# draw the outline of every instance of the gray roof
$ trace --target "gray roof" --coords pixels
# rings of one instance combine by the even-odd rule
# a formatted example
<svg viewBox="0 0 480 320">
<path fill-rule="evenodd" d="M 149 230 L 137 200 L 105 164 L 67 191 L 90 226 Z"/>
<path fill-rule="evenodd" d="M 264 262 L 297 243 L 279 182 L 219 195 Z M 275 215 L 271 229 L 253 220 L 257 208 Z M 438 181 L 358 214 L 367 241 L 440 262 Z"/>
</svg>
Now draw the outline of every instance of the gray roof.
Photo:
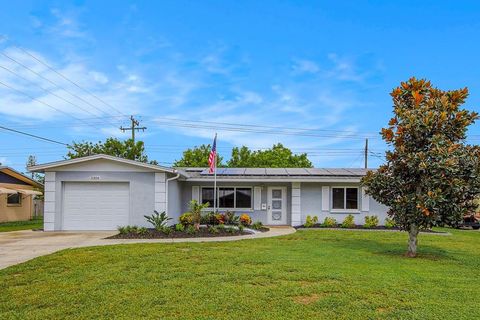
<svg viewBox="0 0 480 320">
<path fill-rule="evenodd" d="M 226 180 L 227 179 L 271 179 L 292 178 L 302 180 L 309 180 L 317 178 L 359 178 L 365 175 L 371 169 L 355 168 L 217 168 L 217 178 Z M 183 168 L 178 170 L 183 172 L 188 179 L 203 179 L 208 180 L 213 178 L 213 174 L 209 173 L 209 168 Z"/>
</svg>

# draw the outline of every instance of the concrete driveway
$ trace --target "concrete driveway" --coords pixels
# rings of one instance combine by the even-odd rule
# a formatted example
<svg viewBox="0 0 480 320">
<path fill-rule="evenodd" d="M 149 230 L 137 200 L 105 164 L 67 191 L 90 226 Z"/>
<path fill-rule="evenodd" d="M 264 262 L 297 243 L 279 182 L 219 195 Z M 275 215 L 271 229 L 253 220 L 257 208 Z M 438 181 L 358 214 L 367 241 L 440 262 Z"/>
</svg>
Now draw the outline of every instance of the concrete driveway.
<svg viewBox="0 0 480 320">
<path fill-rule="evenodd" d="M 24 231 L 4 232 L 0 233 L 0 269 L 23 262 L 27 261 L 34 258 L 61 250 L 70 248 L 97 245 L 102 239 L 111 235 L 115 234 L 115 232 L 47 232 L 26 230 Z"/>
<path fill-rule="evenodd" d="M 0 269 L 24 262 L 37 257 L 53 253 L 64 249 L 93 246 L 138 243 L 167 243 L 192 242 L 238 241 L 238 240 L 273 237 L 294 233 L 296 230 L 290 227 L 271 227 L 269 232 L 231 237 L 196 238 L 174 239 L 104 239 L 117 233 L 117 231 L 67 232 L 49 232 L 25 230 L 26 231 L 0 232 Z"/>
</svg>

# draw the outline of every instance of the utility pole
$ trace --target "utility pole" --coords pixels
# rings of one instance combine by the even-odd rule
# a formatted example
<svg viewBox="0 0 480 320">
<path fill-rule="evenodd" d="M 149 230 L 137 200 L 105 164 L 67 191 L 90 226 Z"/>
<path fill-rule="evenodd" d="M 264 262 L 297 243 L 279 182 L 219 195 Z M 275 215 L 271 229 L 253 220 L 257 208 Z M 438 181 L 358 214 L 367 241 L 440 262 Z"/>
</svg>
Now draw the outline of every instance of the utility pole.
<svg viewBox="0 0 480 320">
<path fill-rule="evenodd" d="M 368 169 L 368 138 L 366 138 L 365 141 L 364 159 L 364 165 L 365 169 Z"/>
<path fill-rule="evenodd" d="M 128 130 L 131 130 L 132 138 L 134 144 L 135 142 L 135 131 L 139 131 L 142 130 L 142 132 L 148 128 L 144 127 L 139 127 L 139 121 L 137 120 L 132 116 L 130 117 L 131 123 L 131 127 L 125 127 L 121 126 L 120 129 L 123 133 L 124 132 Z"/>
</svg>

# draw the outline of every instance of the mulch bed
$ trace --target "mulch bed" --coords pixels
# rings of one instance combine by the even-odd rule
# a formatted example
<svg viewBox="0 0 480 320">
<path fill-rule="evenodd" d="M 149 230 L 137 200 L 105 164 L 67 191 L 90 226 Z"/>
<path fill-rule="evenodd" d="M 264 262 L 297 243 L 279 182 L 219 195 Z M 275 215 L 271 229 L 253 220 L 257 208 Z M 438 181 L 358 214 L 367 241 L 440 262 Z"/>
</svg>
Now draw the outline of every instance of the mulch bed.
<svg viewBox="0 0 480 320">
<path fill-rule="evenodd" d="M 105 238 L 107 239 L 160 239 L 183 238 L 190 238 L 213 237 L 217 237 L 236 236 L 253 234 L 250 232 L 235 230 L 228 232 L 225 230 L 218 229 L 218 233 L 210 233 L 207 228 L 202 227 L 195 234 L 190 234 L 185 231 L 173 231 L 168 235 L 162 232 L 155 229 L 150 229 L 144 234 L 140 234 L 131 232 L 126 234 L 120 234 L 120 233 L 110 237 Z"/>
<path fill-rule="evenodd" d="M 334 229 L 356 230 L 360 229 L 363 230 L 388 230 L 401 231 L 403 230 L 398 227 L 388 228 L 384 226 L 380 226 L 372 227 L 367 228 L 362 225 L 355 225 L 354 227 L 346 228 L 342 228 L 340 224 L 336 225 L 337 226 L 326 227 L 321 224 L 316 224 L 312 227 L 298 226 L 293 227 L 296 229 L 309 229 L 313 228 Z M 420 232 L 431 233 L 446 233 L 441 231 L 436 231 L 428 229 L 422 229 L 424 230 L 420 230 Z"/>
</svg>

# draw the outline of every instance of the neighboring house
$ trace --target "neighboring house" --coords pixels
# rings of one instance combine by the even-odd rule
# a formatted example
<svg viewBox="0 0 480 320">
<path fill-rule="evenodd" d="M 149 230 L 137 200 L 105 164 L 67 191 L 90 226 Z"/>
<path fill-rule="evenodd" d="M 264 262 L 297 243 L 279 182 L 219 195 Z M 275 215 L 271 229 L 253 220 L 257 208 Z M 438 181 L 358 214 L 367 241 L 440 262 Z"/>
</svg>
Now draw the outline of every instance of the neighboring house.
<svg viewBox="0 0 480 320">
<path fill-rule="evenodd" d="M 172 223 L 176 223 L 180 215 L 188 210 L 188 203 L 193 199 L 213 205 L 213 174 L 209 174 L 206 168 L 172 168 L 153 165 L 106 155 L 94 155 L 81 158 L 66 160 L 29 167 L 30 171 L 45 173 L 45 193 L 44 226 L 45 231 L 58 230 L 113 230 L 119 226 L 130 225 L 148 226 L 144 216 L 152 214 L 153 210 L 164 211 L 173 218 Z M 238 213 L 248 213 L 254 221 L 258 220 L 268 225 L 300 225 L 305 222 L 307 215 L 318 216 L 320 221 L 329 216 L 340 222 L 349 214 L 353 214 L 357 224 L 363 223 L 365 215 L 377 215 L 382 225 L 386 216 L 387 208 L 370 198 L 360 186 L 360 178 L 366 174 L 366 169 L 268 168 L 218 168 L 217 173 L 218 203 L 221 211 L 229 210 Z"/>
<path fill-rule="evenodd" d="M 43 185 L 11 168 L 4 166 L 0 166 L 0 222 L 28 220 L 32 218 L 33 210 L 33 198 L 37 195 L 41 195 L 42 193 Z"/>
</svg>

